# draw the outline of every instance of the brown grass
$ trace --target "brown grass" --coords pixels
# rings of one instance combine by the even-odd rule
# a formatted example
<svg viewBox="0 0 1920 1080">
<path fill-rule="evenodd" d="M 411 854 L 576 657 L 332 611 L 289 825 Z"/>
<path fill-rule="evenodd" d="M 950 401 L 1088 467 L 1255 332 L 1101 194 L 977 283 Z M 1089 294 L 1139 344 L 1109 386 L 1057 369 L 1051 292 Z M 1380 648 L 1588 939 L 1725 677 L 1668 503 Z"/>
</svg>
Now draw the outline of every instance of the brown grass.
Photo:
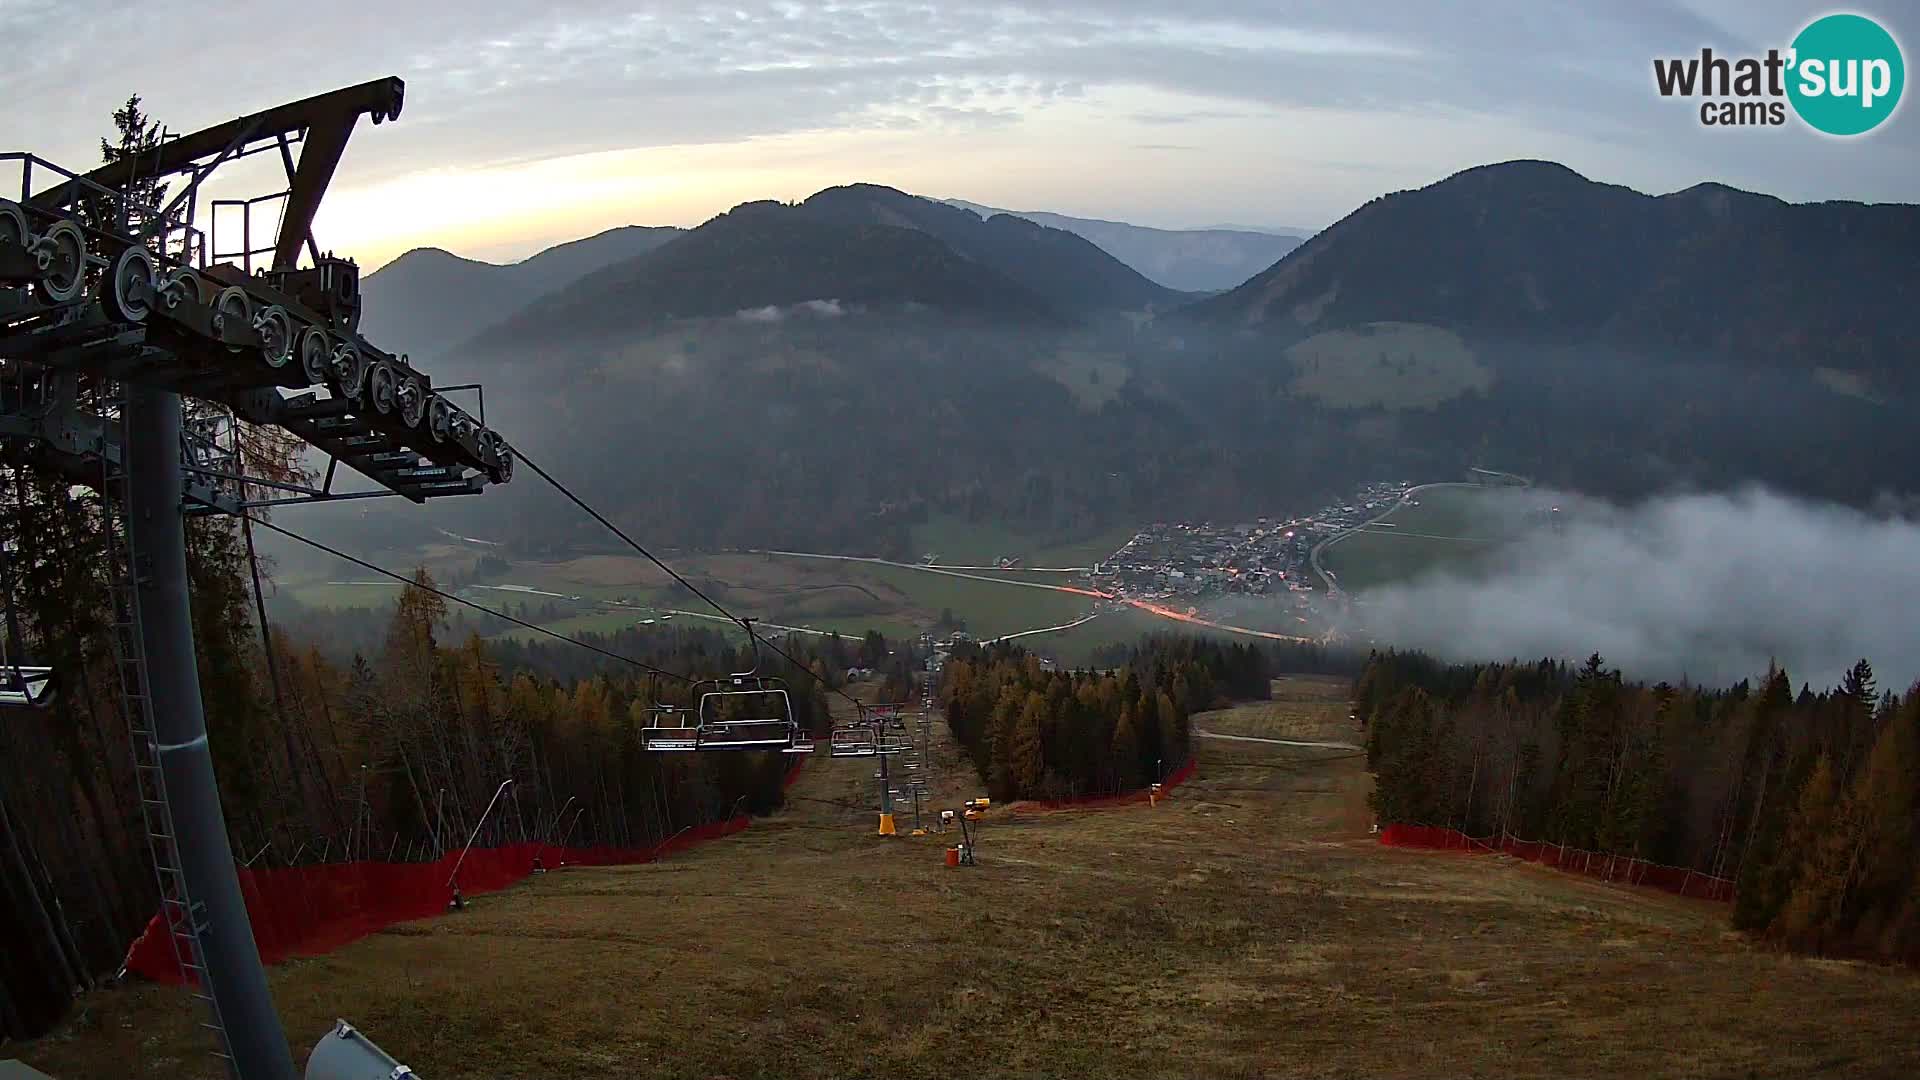
<svg viewBox="0 0 1920 1080">
<path fill-rule="evenodd" d="M 300 1052 L 343 1014 L 430 1080 L 506 1077 L 892 1077 L 1653 1076 L 1912 1075 L 1920 1068 L 1920 980 L 1909 973 L 1785 956 L 1751 947 L 1726 931 L 1723 908 L 1584 880 L 1501 858 L 1382 849 L 1367 836 L 1366 777 L 1355 755 L 1203 741 L 1201 775 L 1169 805 L 1019 817 L 997 811 L 986 821 L 975 869 L 946 870 L 940 838 L 872 837 L 870 761 L 813 760 L 789 810 L 741 835 L 657 865 L 555 872 L 452 916 L 393 929 L 327 957 L 273 969 L 273 990 Z M 182 993 L 139 988 L 96 993 L 61 1034 L 21 1049 L 20 1057 L 60 1078 L 211 1076 Z M 1289 733 L 1326 733 L 1327 684 L 1282 682 Z M 947 746 L 950 799 L 976 791 Z"/>
<path fill-rule="evenodd" d="M 1197 729 L 1224 734 L 1309 741 L 1352 741 L 1358 726 L 1350 718 L 1349 679 L 1316 676 L 1289 676 L 1273 680 L 1273 701 L 1254 702 L 1195 715 L 1192 722 Z"/>
</svg>

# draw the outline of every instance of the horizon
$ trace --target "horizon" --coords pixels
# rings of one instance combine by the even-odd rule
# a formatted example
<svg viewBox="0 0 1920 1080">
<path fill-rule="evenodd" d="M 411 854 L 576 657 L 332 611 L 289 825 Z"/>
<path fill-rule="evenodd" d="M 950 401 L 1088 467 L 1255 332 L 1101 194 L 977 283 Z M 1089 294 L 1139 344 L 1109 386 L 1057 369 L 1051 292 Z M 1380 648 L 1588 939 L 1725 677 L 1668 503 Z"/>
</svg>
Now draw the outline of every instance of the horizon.
<svg viewBox="0 0 1920 1080">
<path fill-rule="evenodd" d="M 1920 199 L 1874 201 L 1839 198 L 1794 200 L 1766 191 L 1743 188 L 1710 178 L 1666 191 L 1650 191 L 1581 172 L 1562 162 L 1533 158 L 1514 158 L 1468 166 L 1412 187 L 1378 192 L 1360 199 L 1351 209 L 1316 227 L 1213 222 L 1194 225 L 1154 225 L 1143 222 L 1104 219 L 1055 208 L 993 207 L 962 196 L 936 195 L 893 188 L 907 195 L 947 204 L 964 203 L 966 209 L 984 208 L 1018 216 L 1024 214 L 1049 214 L 1100 223 L 1178 232 L 1233 231 L 1297 237 L 1302 243 L 1337 223 L 1371 199 L 1423 189 L 1471 171 L 1514 164 L 1539 163 L 1566 168 L 1585 181 L 1599 185 L 1624 186 L 1641 195 L 1659 199 L 1701 187 L 1716 186 L 1796 206 L 1833 202 L 1901 206 L 1920 205 Z M 529 249 L 523 241 L 499 248 L 493 256 L 450 248 L 442 244 L 422 244 L 394 253 L 377 264 L 361 262 L 366 273 L 374 273 L 408 255 L 424 251 L 438 251 L 460 259 L 503 266 L 521 262 L 555 248 L 624 229 L 671 227 L 690 231 L 745 204 L 766 199 L 746 199 L 689 224 L 642 221 L 613 222 L 588 233 L 555 239 Z M 830 184 L 793 201 L 799 201 L 833 188 L 864 185 L 892 187 L 858 179 Z"/>
<path fill-rule="evenodd" d="M 1690 106 L 1657 95 L 1650 61 L 1712 45 L 1723 52 L 1783 43 L 1817 11 L 1787 0 L 1655 2 L 1597 10 L 1568 0 L 1477 7 L 1468 18 L 1407 1 L 1365 8 L 1306 1 L 1279 13 L 1243 0 L 1205 0 L 1174 16 L 1135 0 L 1099 4 L 1068 0 L 1015 10 L 965 3 L 928 10 L 883 1 L 854 7 L 785 1 L 737 6 L 650 4 L 636 13 L 592 0 L 364 8 L 305 27 L 301 75 L 258 60 L 279 39 L 238 0 L 217 0 L 206 15 L 235 29 L 211 42 L 169 23 L 135 37 L 112 7 L 19 0 L 0 12 L 23 61 L 0 79 L 0 92 L 21 105 L 9 142 L 71 167 L 91 167 L 113 108 L 137 92 L 155 120 L 182 132 L 332 87 L 395 73 L 409 83 L 403 129 L 357 138 L 315 226 L 324 246 L 352 253 L 372 269 L 415 247 L 433 246 L 487 261 L 508 261 L 625 223 L 692 226 L 753 198 L 792 201 L 850 178 L 994 206 L 1176 229 L 1239 221 L 1320 229 L 1378 194 L 1422 186 L 1476 164 L 1537 157 L 1646 192 L 1676 191 L 1707 180 L 1795 201 L 1908 199 L 1920 167 L 1920 124 L 1898 116 L 1883 130 L 1847 141 L 1800 130 L 1704 130 Z M 170 58 L 189 48 L 228 78 L 186 79 Z M 1882 18 L 1897 36 L 1920 41 L 1920 14 Z M 76 23 L 88 30 L 85 55 L 66 44 Z"/>
</svg>

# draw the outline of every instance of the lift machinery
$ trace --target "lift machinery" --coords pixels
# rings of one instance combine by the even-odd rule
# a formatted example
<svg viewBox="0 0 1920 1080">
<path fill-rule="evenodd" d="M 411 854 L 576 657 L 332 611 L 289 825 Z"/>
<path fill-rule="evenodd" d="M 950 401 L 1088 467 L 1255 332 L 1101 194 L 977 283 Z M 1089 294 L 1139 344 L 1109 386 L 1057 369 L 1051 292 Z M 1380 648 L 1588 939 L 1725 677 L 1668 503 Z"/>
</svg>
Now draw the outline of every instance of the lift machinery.
<svg viewBox="0 0 1920 1080">
<path fill-rule="evenodd" d="M 388 496 L 413 500 L 475 494 L 511 478 L 515 456 L 506 441 L 403 356 L 362 335 L 358 265 L 317 247 L 310 225 L 361 117 L 378 124 L 401 115 L 405 83 L 391 76 L 236 118 L 78 174 L 27 152 L 0 153 L 0 463 L 95 491 L 107 545 L 114 662 L 167 929 L 180 964 L 206 1003 L 217 1052 L 237 1080 L 292 1080 L 294 1069 L 241 897 L 207 742 L 189 616 L 183 526 L 187 514 L 247 512 L 292 504 Z M 0 708 L 44 708 L 51 702 L 60 673 L 27 663 L 11 563 L 31 553 L 0 548 L 0 587 L 6 591 L 6 636 L 0 647 Z M 327 455 L 320 484 L 249 476 L 243 437 L 251 426 L 277 426 Z M 343 1024 L 314 1053 L 306 1072 L 314 1080 L 412 1076 Z M 280 163 L 285 188 L 244 199 L 213 199 L 207 181 L 224 167 L 259 154 Z M 334 486 L 341 464 L 373 484 L 353 491 Z M 256 230 L 253 219 L 271 214 L 278 224 Z"/>
</svg>

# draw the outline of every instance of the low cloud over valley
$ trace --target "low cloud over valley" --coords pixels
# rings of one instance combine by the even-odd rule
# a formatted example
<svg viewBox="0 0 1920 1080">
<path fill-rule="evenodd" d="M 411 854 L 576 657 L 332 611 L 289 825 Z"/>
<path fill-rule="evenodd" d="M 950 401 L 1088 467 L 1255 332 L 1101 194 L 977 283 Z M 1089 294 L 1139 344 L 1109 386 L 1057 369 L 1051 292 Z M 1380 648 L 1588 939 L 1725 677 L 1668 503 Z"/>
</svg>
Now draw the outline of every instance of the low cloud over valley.
<svg viewBox="0 0 1920 1080">
<path fill-rule="evenodd" d="M 1561 495 L 1562 527 L 1532 529 L 1504 548 L 1475 574 L 1443 573 L 1365 593 L 1360 610 L 1369 634 L 1379 642 L 1463 660 L 1556 655 L 1578 660 L 1596 651 L 1630 676 L 1722 684 L 1763 673 L 1771 659 L 1783 663 L 1797 684 L 1830 685 L 1861 655 L 1873 661 L 1883 687 L 1901 689 L 1920 676 L 1920 523 L 1748 489 L 1734 493 L 1669 496 L 1623 508 Z M 1517 493 L 1510 498 L 1535 502 L 1539 493 Z"/>
</svg>

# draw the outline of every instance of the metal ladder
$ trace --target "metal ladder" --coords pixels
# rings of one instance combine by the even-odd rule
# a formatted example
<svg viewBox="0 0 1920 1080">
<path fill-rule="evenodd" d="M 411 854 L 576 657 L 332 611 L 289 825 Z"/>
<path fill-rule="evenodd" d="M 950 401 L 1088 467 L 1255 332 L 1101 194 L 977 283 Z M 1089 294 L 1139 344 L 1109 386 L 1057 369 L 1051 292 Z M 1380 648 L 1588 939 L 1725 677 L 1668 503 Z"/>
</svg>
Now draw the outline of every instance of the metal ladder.
<svg viewBox="0 0 1920 1080">
<path fill-rule="evenodd" d="M 230 1075 L 234 1067 L 228 1036 L 218 1003 L 211 991 L 203 959 L 204 906 L 193 901 L 181 863 L 153 717 L 142 635 L 134 552 L 122 533 L 129 481 L 123 464 L 116 463 L 110 446 L 102 448 L 102 515 L 112 609 L 112 639 L 123 713 L 127 720 L 137 789 L 159 890 L 162 915 L 175 958 L 195 997 L 206 1004 L 210 1018 L 200 1025 L 213 1034 L 215 1056 L 225 1062 Z M 126 425 L 121 421 L 119 447 L 124 458 Z"/>
</svg>

